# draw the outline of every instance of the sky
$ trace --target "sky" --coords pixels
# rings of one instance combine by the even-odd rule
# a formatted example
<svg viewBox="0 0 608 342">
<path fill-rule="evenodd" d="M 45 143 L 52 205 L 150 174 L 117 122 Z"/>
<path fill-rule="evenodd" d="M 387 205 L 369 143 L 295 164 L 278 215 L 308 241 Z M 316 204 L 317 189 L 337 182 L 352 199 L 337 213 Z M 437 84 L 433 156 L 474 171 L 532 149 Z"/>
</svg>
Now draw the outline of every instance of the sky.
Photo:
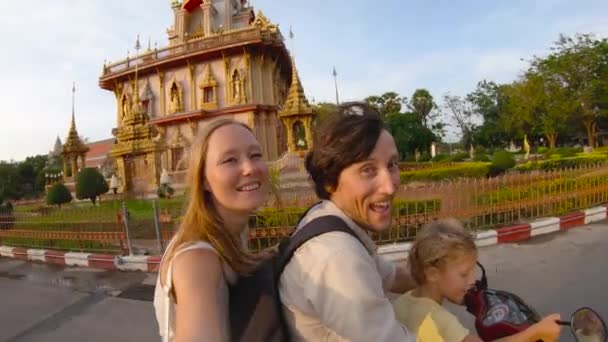
<svg viewBox="0 0 608 342">
<path fill-rule="evenodd" d="M 464 96 L 483 79 L 499 82 L 512 82 L 525 68 L 530 57 L 545 54 L 560 34 L 593 33 L 600 37 L 608 37 L 608 1 L 602 0 L 377 0 L 307 0 L 250 0 L 251 4 L 278 25 L 287 39 L 290 26 L 296 38 L 286 43 L 293 51 L 306 95 L 315 102 L 336 101 L 332 68 L 337 67 L 340 100 L 358 100 L 392 90 L 408 97 L 418 88 L 427 88 L 438 102 L 447 93 Z M 0 5 L 0 41 L 3 45 L 0 59 L 0 160 L 22 160 L 29 156 L 48 153 L 58 135 L 64 141 L 69 129 L 72 101 L 72 82 L 76 83 L 75 107 L 77 128 L 80 135 L 90 141 L 112 138 L 111 131 L 115 124 L 115 102 L 113 94 L 98 87 L 98 81 L 104 60 L 115 61 L 125 59 L 129 49 L 133 54 L 136 36 L 140 34 L 143 46 L 157 42 L 159 47 L 167 45 L 166 30 L 173 22 L 170 0 L 60 0 L 31 2 L 1 0 Z"/>
</svg>

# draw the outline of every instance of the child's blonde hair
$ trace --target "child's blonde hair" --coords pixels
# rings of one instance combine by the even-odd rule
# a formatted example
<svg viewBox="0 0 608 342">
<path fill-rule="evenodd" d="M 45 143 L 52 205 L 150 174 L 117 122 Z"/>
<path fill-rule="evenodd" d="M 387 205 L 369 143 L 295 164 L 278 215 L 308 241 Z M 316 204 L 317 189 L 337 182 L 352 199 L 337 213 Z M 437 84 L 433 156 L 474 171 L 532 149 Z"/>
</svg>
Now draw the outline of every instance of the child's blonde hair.
<svg viewBox="0 0 608 342">
<path fill-rule="evenodd" d="M 470 233 L 466 232 L 461 222 L 455 219 L 445 219 L 431 222 L 420 230 L 412 247 L 409 254 L 409 263 L 411 274 L 418 285 L 423 285 L 426 281 L 425 271 L 430 267 L 443 267 L 447 261 L 465 255 L 477 255 L 477 250 L 474 238 Z"/>
</svg>

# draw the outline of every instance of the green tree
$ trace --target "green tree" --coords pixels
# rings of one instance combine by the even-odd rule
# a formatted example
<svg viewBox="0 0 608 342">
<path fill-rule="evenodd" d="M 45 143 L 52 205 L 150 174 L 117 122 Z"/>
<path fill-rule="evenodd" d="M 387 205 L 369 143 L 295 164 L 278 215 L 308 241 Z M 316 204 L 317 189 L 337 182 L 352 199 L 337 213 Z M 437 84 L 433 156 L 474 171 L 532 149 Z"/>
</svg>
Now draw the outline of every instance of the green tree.
<svg viewBox="0 0 608 342">
<path fill-rule="evenodd" d="M 90 199 L 93 204 L 95 205 L 97 197 L 104 193 L 108 192 L 109 188 L 107 183 L 103 176 L 96 168 L 84 168 L 76 175 L 76 197 L 79 199 Z"/>
<path fill-rule="evenodd" d="M 550 147 L 555 148 L 558 136 L 566 130 L 568 117 L 572 110 L 571 102 L 567 97 L 567 91 L 542 73 L 537 73 L 533 69 L 524 75 L 519 81 L 514 82 L 507 94 L 508 98 L 508 103 L 504 119 L 507 127 L 511 127 L 516 129 L 523 133 L 532 135 L 541 133 L 546 137 Z"/>
<path fill-rule="evenodd" d="M 504 113 L 504 95 L 505 89 L 509 85 L 499 85 L 491 81 L 483 80 L 478 83 L 476 89 L 466 96 L 466 100 L 472 105 L 472 109 L 477 115 L 483 119 L 482 124 L 476 127 L 473 138 L 476 144 L 488 147 L 506 146 L 511 138 L 509 132 L 502 126 L 501 117 Z"/>
<path fill-rule="evenodd" d="M 22 198 L 21 183 L 21 179 L 17 167 L 17 163 L 11 162 L 0 161 L 0 195 L 6 200 L 10 199 L 15 200 Z"/>
<path fill-rule="evenodd" d="M 585 129 L 589 145 L 594 147 L 598 120 L 608 112 L 608 84 L 608 42 L 604 39 L 598 40 L 591 34 L 578 34 L 573 37 L 561 35 L 553 47 L 550 55 L 544 58 L 536 57 L 532 62 L 532 68 L 538 71 L 557 86 L 566 90 L 567 98 L 570 103 L 569 107 L 574 108 L 572 114 L 575 122 L 581 122 Z"/>
<path fill-rule="evenodd" d="M 337 113 L 337 107 L 335 103 L 321 102 L 312 106 L 313 110 L 316 116 L 314 123 L 318 125 Z"/>
<path fill-rule="evenodd" d="M 394 137 L 400 155 L 400 159 L 404 160 L 408 158 L 408 156 L 413 156 L 416 150 L 423 152 L 424 151 L 429 151 L 431 143 L 434 141 L 438 141 L 438 137 L 428 128 L 422 125 L 417 114 L 413 113 L 398 113 L 389 115 L 386 119 L 386 124 L 388 129 Z"/>
<path fill-rule="evenodd" d="M 475 114 L 470 104 L 464 99 L 459 96 L 453 96 L 449 94 L 445 94 L 443 100 L 445 113 L 447 114 L 448 118 L 461 132 L 461 140 L 465 147 L 470 146 L 473 142 L 473 134 L 475 127 L 473 121 Z"/>
<path fill-rule="evenodd" d="M 57 205 L 59 208 L 63 204 L 71 202 L 73 198 L 70 192 L 64 184 L 59 182 L 53 185 L 48 191 L 46 199 L 48 205 Z"/>
<path fill-rule="evenodd" d="M 422 125 L 426 127 L 430 128 L 431 122 L 437 115 L 432 111 L 437 107 L 434 101 L 433 97 L 428 90 L 424 89 L 417 89 L 413 94 L 410 100 L 409 105 L 410 110 L 417 114 L 420 118 Z"/>
<path fill-rule="evenodd" d="M 368 104 L 377 110 L 382 117 L 384 119 L 392 114 L 400 113 L 402 108 L 402 104 L 406 103 L 407 99 L 405 97 L 401 97 L 398 93 L 390 91 L 380 96 L 370 96 L 364 99 Z"/>
</svg>

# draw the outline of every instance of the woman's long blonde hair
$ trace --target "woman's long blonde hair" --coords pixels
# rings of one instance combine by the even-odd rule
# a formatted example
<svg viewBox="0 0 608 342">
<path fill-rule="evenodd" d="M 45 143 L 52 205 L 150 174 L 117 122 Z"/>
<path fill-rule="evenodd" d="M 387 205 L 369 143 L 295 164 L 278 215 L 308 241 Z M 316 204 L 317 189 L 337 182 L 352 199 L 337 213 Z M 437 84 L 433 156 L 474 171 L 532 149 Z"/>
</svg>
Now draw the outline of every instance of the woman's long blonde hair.
<svg viewBox="0 0 608 342">
<path fill-rule="evenodd" d="M 210 136 L 219 128 L 229 125 L 239 125 L 245 128 L 253 134 L 250 128 L 245 124 L 229 119 L 218 119 L 209 123 L 199 134 L 191 149 L 190 153 L 187 183 L 189 196 L 185 213 L 179 228 L 165 254 L 165 260 L 170 261 L 174 254 L 183 246 L 188 243 L 202 240 L 211 244 L 218 253 L 222 261 L 226 263 L 238 274 L 249 274 L 257 264 L 257 258 L 248 252 L 244 247 L 240 236 L 237 236 L 226 228 L 220 215 L 212 200 L 212 194 L 204 189 L 205 175 L 205 167 L 207 160 Z"/>
</svg>

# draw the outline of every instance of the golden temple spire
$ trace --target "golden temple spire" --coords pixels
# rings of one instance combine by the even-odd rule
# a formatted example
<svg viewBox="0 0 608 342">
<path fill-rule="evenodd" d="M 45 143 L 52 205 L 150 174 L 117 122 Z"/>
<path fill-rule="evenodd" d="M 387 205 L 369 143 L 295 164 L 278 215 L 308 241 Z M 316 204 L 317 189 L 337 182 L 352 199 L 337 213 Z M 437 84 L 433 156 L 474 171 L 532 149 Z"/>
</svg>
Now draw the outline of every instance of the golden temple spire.
<svg viewBox="0 0 608 342">
<path fill-rule="evenodd" d="M 135 45 L 136 54 L 135 77 L 133 88 L 133 99 L 132 110 L 131 112 L 135 114 L 139 114 L 140 108 L 140 98 L 138 86 L 138 69 L 139 61 L 136 60 L 139 56 L 139 50 L 141 49 L 140 38 L 138 33 Z"/>
<path fill-rule="evenodd" d="M 307 114 L 312 114 L 313 112 L 312 108 L 309 103 L 306 97 L 299 77 L 294 58 L 292 58 L 292 79 L 287 98 L 283 109 L 280 114 L 282 116 L 298 115 Z"/>
<path fill-rule="evenodd" d="M 72 95 L 72 114 L 71 119 L 70 132 L 75 131 L 75 90 L 76 92 L 75 85 L 75 81 L 73 82 Z"/>
<path fill-rule="evenodd" d="M 76 128 L 75 119 L 75 83 L 74 81 L 72 91 L 72 110 L 71 121 L 67 139 L 63 147 L 63 153 L 76 152 L 84 152 L 88 151 L 88 149 L 81 140 L 79 136 Z"/>
</svg>

